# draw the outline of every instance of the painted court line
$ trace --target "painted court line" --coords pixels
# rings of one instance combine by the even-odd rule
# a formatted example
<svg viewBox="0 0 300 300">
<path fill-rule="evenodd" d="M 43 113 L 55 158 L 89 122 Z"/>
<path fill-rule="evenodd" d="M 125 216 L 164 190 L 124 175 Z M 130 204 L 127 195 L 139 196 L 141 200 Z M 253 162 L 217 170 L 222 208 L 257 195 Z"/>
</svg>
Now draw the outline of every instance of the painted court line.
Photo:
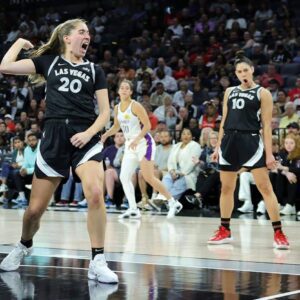
<svg viewBox="0 0 300 300">
<path fill-rule="evenodd" d="M 288 296 L 293 295 L 300 293 L 300 290 L 295 290 L 297 291 L 290 292 L 279 294 L 274 295 L 261 298 L 257 298 L 256 300 L 266 300 L 275 299 Z"/>
</svg>

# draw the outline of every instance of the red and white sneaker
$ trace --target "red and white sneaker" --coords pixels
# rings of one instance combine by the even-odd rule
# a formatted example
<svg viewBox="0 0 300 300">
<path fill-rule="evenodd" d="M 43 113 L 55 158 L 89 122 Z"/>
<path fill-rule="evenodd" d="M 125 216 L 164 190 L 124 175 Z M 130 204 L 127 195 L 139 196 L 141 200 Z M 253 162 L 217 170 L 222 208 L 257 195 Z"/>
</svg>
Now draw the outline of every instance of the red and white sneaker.
<svg viewBox="0 0 300 300">
<path fill-rule="evenodd" d="M 219 226 L 219 229 L 216 231 L 214 236 L 210 238 L 207 242 L 209 244 L 217 244 L 215 245 L 222 244 L 227 244 L 233 241 L 233 239 L 231 236 L 231 231 L 227 229 L 223 226 Z"/>
<path fill-rule="evenodd" d="M 273 246 L 277 249 L 285 250 L 289 249 L 289 243 L 287 238 L 283 232 L 279 229 L 275 231 L 274 235 L 274 239 Z"/>
</svg>

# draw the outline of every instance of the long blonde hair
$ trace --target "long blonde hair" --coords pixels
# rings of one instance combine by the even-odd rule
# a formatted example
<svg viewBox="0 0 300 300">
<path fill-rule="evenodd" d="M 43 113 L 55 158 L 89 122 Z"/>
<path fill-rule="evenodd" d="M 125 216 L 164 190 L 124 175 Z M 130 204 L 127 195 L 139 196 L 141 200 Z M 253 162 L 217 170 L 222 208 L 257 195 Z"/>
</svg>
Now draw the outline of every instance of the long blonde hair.
<svg viewBox="0 0 300 300">
<path fill-rule="evenodd" d="M 290 133 L 284 138 L 286 139 L 290 139 L 294 140 L 295 144 L 295 149 L 293 150 L 289 153 L 287 158 L 290 160 L 299 159 L 300 157 L 300 139 L 299 135 L 296 135 L 292 133 Z"/>
<path fill-rule="evenodd" d="M 63 39 L 65 35 L 70 35 L 71 31 L 74 30 L 79 23 L 87 23 L 82 19 L 78 18 L 76 19 L 67 20 L 63 23 L 59 24 L 53 31 L 47 43 L 46 43 L 41 46 L 36 50 L 32 51 L 30 55 L 30 58 L 38 57 L 42 55 L 55 54 L 59 55 L 65 52 L 65 44 Z M 29 76 L 29 80 L 34 84 L 41 83 L 39 82 L 46 81 L 44 77 L 38 74 L 34 74 Z"/>
</svg>

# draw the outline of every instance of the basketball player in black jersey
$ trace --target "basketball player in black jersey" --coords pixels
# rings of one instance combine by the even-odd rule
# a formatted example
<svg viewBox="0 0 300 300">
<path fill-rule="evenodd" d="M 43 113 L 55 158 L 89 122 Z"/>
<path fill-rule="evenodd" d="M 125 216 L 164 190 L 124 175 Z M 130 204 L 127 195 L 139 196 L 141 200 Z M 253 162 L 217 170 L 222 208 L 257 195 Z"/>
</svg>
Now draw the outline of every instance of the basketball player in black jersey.
<svg viewBox="0 0 300 300">
<path fill-rule="evenodd" d="M 5 55 L 0 66 L 0 72 L 7 74 L 24 75 L 30 75 L 33 82 L 37 83 L 43 78 L 46 82 L 46 102 L 45 125 L 41 140 L 36 163 L 29 206 L 24 214 L 21 240 L 16 247 L 0 264 L 0 269 L 7 271 L 12 271 L 18 268 L 23 258 L 31 252 L 33 235 L 38 231 L 41 217 L 46 209 L 52 195 L 61 181 L 68 179 L 70 167 L 72 168 L 74 176 L 82 182 L 85 196 L 88 202 L 88 214 L 87 221 L 92 250 L 92 255 L 88 275 L 89 279 L 93 279 L 105 283 L 118 283 L 118 277 L 107 266 L 103 252 L 105 232 L 106 214 L 103 198 L 103 180 L 104 176 L 101 151 L 102 147 L 97 134 L 107 123 L 110 113 L 108 95 L 104 73 L 101 68 L 84 59 L 90 40 L 88 28 L 83 20 L 79 19 L 66 21 L 55 28 L 48 42 L 32 52 L 31 59 L 25 59 L 17 61 L 17 57 L 22 49 L 28 50 L 34 46 L 27 40 L 19 39 L 15 42 Z M 94 101 L 97 101 L 101 114 L 97 116 Z"/>
<path fill-rule="evenodd" d="M 213 237 L 208 240 L 208 244 L 219 244 L 230 243 L 232 240 L 230 228 L 230 220 L 234 204 L 233 197 L 236 184 L 237 174 L 241 168 L 246 168 L 252 172 L 256 185 L 263 197 L 274 229 L 274 247 L 278 249 L 288 249 L 289 245 L 287 237 L 282 233 L 278 202 L 269 179 L 268 170 L 276 167 L 276 162 L 272 153 L 272 134 L 271 123 L 273 102 L 272 97 L 269 91 L 256 84 L 253 80 L 253 75 L 254 69 L 253 64 L 247 57 L 239 56 L 235 62 L 235 73 L 241 83 L 239 86 L 227 88 L 224 96 L 223 111 L 223 116 L 220 127 L 218 144 L 215 151 L 212 155 L 212 161 L 219 161 L 220 169 L 220 176 L 222 184 L 220 200 L 221 218 L 221 225 Z M 262 128 L 262 136 L 259 134 Z"/>
</svg>

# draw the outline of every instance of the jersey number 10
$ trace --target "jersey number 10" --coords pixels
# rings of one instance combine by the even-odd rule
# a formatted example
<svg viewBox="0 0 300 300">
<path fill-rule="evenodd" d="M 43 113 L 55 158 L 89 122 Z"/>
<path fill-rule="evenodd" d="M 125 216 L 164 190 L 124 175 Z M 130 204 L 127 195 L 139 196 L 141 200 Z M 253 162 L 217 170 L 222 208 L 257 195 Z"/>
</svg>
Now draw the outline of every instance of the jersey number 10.
<svg viewBox="0 0 300 300">
<path fill-rule="evenodd" d="M 70 81 L 69 78 L 65 77 L 60 78 L 60 80 L 62 83 L 62 84 L 58 89 L 58 90 L 63 92 L 67 92 L 71 91 L 73 93 L 78 93 L 81 91 L 82 85 L 81 81 L 78 79 L 74 79 Z"/>
<path fill-rule="evenodd" d="M 245 105 L 245 100 L 240 98 L 238 99 L 234 99 L 232 100 L 233 106 L 232 108 L 235 109 L 243 109 Z"/>
</svg>

